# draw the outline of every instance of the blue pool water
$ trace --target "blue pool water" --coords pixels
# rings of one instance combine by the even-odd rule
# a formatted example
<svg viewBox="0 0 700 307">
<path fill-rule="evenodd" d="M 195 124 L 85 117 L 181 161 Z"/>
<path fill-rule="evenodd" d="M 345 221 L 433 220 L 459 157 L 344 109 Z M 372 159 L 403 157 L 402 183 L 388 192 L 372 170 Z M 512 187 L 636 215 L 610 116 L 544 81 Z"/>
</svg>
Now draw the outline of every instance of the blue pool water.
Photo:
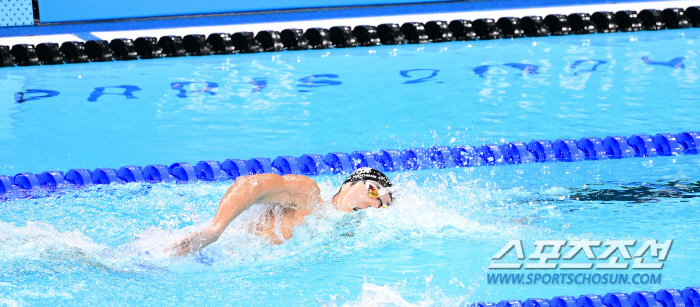
<svg viewBox="0 0 700 307">
<path fill-rule="evenodd" d="M 417 45 L 222 56 L 214 56 L 3 69 L 2 96 L 11 99 L 15 92 L 29 89 L 58 91 L 58 96 L 2 105 L 1 174 L 76 168 L 117 167 L 124 165 L 168 164 L 181 161 L 218 160 L 312 153 L 465 144 L 476 145 L 497 141 L 522 141 L 593 136 L 671 133 L 697 129 L 694 104 L 700 97 L 696 59 L 698 30 L 598 35 Z M 644 64 L 642 57 L 662 62 L 683 56 L 684 69 Z M 124 93 L 124 88 L 104 88 L 103 95 L 89 101 L 96 87 L 133 86 L 133 99 L 109 93 Z M 209 83 L 182 84 L 186 97 L 178 97 L 181 82 L 210 82 L 218 85 L 208 93 L 190 92 L 204 89 Z M 503 64 L 538 65 L 532 74 Z M 484 65 L 494 65 L 482 74 Z M 46 95 L 29 93 L 25 97 Z M 675 48 L 665 48 L 672 41 Z"/>
<path fill-rule="evenodd" d="M 0 304 L 17 305 L 137 304 L 152 305 L 192 304 L 361 306 L 370 304 L 403 306 L 466 305 L 471 302 L 688 287 L 698 282 L 698 204 L 700 157 L 691 155 L 682 156 L 401 172 L 389 174 L 399 187 L 395 207 L 341 214 L 322 206 L 285 244 L 273 245 L 246 232 L 269 207 L 255 206 L 229 228 L 221 240 L 195 257 L 174 260 L 161 252 L 162 248 L 210 219 L 230 182 L 203 182 L 192 184 L 127 184 L 63 190 L 5 202 L 0 209 Z M 698 131 L 698 59 L 700 30 L 687 30 L 400 46 L 261 54 L 181 58 L 2 69 L 2 98 L 27 90 L 22 103 L 7 101 L 0 108 L 1 174 L 147 164 L 252 157 L 468 144 L 649 133 Z M 647 239 L 675 240 L 663 269 L 642 272 L 663 274 L 662 284 L 510 285 L 488 284 L 490 258 L 512 239 L 521 239 L 527 255 L 534 251 L 534 241 L 547 239 L 638 240 L 633 252 Z M 344 178 L 331 175 L 318 177 L 324 197 L 331 198 Z M 630 269 L 622 271 L 591 270 L 586 272 L 637 273 Z M 582 252 L 575 259 L 587 262 Z M 645 262 L 655 262 L 647 253 Z"/>
</svg>

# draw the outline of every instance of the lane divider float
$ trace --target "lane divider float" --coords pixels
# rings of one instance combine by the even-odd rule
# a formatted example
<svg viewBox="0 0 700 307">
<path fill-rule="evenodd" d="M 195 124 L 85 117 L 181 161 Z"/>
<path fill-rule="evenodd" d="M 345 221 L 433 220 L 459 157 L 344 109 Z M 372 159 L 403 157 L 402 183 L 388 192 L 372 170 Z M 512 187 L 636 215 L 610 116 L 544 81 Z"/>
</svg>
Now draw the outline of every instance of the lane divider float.
<svg viewBox="0 0 700 307">
<path fill-rule="evenodd" d="M 280 32 L 271 30 L 260 31 L 255 35 L 251 32 L 199 34 L 192 34 L 184 36 L 167 35 L 161 37 L 117 38 L 110 41 L 103 40 L 71 41 L 61 43 L 19 44 L 11 46 L 0 46 L 0 67 L 44 65 L 114 61 L 142 60 L 166 57 L 197 56 L 225 54 L 287 51 L 411 44 L 439 43 L 454 41 L 488 40 L 501 38 L 510 39 L 529 37 L 556 36 L 601 33 L 648 31 L 700 27 L 700 6 L 691 6 L 687 8 L 647 9 L 641 11 L 623 10 L 614 13 L 605 11 L 591 13 L 551 14 L 546 16 L 504 17 L 498 19 L 482 18 L 471 21 L 462 19 L 448 21 L 408 22 L 401 25 L 390 23 L 377 25 L 358 25 L 352 29 L 348 26 L 336 26 L 329 29 L 314 27 L 306 29 L 285 29 Z"/>
<path fill-rule="evenodd" d="M 683 290 L 671 289 L 663 289 L 656 292 L 640 291 L 629 293 L 622 293 L 618 292 L 608 293 L 603 296 L 592 294 L 586 295 L 582 295 L 576 298 L 572 296 L 559 296 L 555 297 L 550 300 L 538 298 L 531 298 L 524 301 L 516 300 L 504 300 L 497 303 L 485 302 L 478 302 L 469 306 L 474 307 L 695 307 L 700 306 L 700 287 L 687 287 Z"/>
<path fill-rule="evenodd" d="M 528 142 L 510 142 L 502 144 L 484 144 L 479 147 L 464 145 L 451 147 L 443 146 L 433 146 L 429 148 L 385 149 L 377 151 L 356 151 L 349 154 L 341 152 L 328 153 L 324 156 L 316 154 L 305 154 L 299 157 L 281 156 L 271 159 L 262 157 L 245 160 L 229 159 L 222 161 L 204 160 L 192 165 L 186 162 L 180 162 L 169 165 L 154 164 L 143 167 L 130 165 L 119 168 L 73 169 L 66 172 L 58 171 L 48 171 L 38 174 L 25 172 L 10 176 L 0 175 L 0 194 L 3 199 L 25 197 L 35 189 L 55 190 L 60 188 L 138 182 L 171 182 L 184 183 L 202 181 L 233 180 L 242 176 L 266 173 L 285 174 L 300 174 L 310 176 L 329 174 L 347 174 L 361 167 L 370 167 L 386 172 L 406 171 L 435 168 L 473 167 L 486 165 L 490 166 L 528 163 L 573 162 L 588 160 L 621 159 L 635 157 L 671 156 L 685 154 L 698 154 L 700 147 L 700 132 L 684 132 L 676 134 L 662 133 L 654 135 L 638 134 L 629 137 L 619 136 L 609 136 L 603 139 L 595 137 L 585 137 L 578 140 L 568 139 L 558 139 L 553 142 L 546 140 L 535 140 Z"/>
</svg>

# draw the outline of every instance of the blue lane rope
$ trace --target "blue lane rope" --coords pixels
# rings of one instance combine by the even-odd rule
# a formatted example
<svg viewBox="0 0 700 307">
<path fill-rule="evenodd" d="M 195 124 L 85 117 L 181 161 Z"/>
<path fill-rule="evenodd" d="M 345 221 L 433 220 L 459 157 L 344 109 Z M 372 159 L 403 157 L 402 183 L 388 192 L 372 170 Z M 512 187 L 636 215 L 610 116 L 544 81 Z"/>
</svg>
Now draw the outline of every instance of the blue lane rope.
<svg viewBox="0 0 700 307">
<path fill-rule="evenodd" d="M 663 133 L 654 135 L 637 134 L 627 138 L 623 136 L 609 136 L 605 138 L 587 137 L 578 140 L 568 139 L 559 139 L 553 142 L 546 140 L 535 140 L 528 142 L 511 142 L 503 144 L 486 144 L 479 147 L 469 146 L 414 148 L 401 150 L 385 149 L 377 152 L 357 151 L 350 154 L 339 152 L 328 153 L 324 156 L 316 154 L 305 154 L 299 157 L 279 156 L 273 160 L 263 157 L 246 160 L 228 159 L 221 162 L 212 160 L 200 161 L 194 165 L 184 162 L 174 163 L 170 165 L 124 166 L 118 169 L 106 168 L 88 169 L 72 169 L 65 173 L 61 171 L 49 171 L 38 174 L 25 172 L 10 176 L 0 175 L 0 196 L 3 200 L 26 196 L 28 192 L 38 189 L 56 190 L 64 188 L 106 184 L 118 184 L 134 182 L 175 182 L 184 183 L 200 181 L 233 180 L 241 176 L 266 173 L 273 173 L 281 175 L 296 174 L 311 176 L 327 174 L 347 174 L 361 167 L 370 167 L 386 172 L 390 172 L 436 168 L 471 167 L 486 165 L 500 165 L 539 162 L 575 162 L 585 160 L 620 159 L 624 158 L 666 156 L 685 154 L 698 154 L 700 147 L 700 132 L 683 132 L 676 134 Z"/>
<path fill-rule="evenodd" d="M 570 296 L 559 296 L 555 297 L 550 300 L 538 298 L 531 298 L 524 301 L 516 300 L 504 300 L 497 303 L 485 302 L 472 303 L 471 307 L 696 307 L 700 306 L 700 287 L 688 287 L 682 290 L 672 289 L 663 289 L 656 292 L 642 291 L 633 292 L 629 294 L 616 292 L 612 293 L 608 293 L 603 296 L 592 294 L 586 295 L 582 295 L 577 298 Z"/>
</svg>

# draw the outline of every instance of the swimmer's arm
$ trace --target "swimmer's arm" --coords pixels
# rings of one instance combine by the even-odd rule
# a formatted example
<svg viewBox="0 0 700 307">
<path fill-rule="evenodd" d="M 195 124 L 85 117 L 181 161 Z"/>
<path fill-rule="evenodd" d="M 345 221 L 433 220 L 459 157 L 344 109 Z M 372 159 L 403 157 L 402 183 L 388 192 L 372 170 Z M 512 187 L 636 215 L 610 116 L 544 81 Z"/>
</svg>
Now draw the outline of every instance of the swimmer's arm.
<svg viewBox="0 0 700 307">
<path fill-rule="evenodd" d="M 231 186 L 221 200 L 216 214 L 211 225 L 189 235 L 170 249 L 179 255 L 199 250 L 216 241 L 232 221 L 255 203 L 283 205 L 287 208 L 293 204 L 306 206 L 312 201 L 320 201 L 320 190 L 315 182 L 308 177 L 297 175 L 280 176 L 275 174 L 261 174 L 238 178 L 235 183 Z"/>
</svg>

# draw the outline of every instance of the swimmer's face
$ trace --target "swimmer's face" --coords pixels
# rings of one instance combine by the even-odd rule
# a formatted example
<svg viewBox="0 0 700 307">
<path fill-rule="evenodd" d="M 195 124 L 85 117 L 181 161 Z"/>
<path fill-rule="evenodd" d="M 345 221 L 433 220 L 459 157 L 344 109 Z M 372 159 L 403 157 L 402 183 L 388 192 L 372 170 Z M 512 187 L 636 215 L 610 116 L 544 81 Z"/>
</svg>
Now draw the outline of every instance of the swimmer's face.
<svg viewBox="0 0 700 307">
<path fill-rule="evenodd" d="M 371 197 L 366 183 L 362 181 L 344 184 L 341 188 L 341 190 L 336 197 L 334 197 L 333 202 L 338 210 L 346 212 L 350 212 L 370 208 L 378 208 L 391 205 L 392 201 L 390 195 L 387 193 L 378 193 L 380 194 L 378 199 Z M 373 181 L 367 181 L 370 185 L 380 189 L 384 188 L 379 184 Z"/>
</svg>

